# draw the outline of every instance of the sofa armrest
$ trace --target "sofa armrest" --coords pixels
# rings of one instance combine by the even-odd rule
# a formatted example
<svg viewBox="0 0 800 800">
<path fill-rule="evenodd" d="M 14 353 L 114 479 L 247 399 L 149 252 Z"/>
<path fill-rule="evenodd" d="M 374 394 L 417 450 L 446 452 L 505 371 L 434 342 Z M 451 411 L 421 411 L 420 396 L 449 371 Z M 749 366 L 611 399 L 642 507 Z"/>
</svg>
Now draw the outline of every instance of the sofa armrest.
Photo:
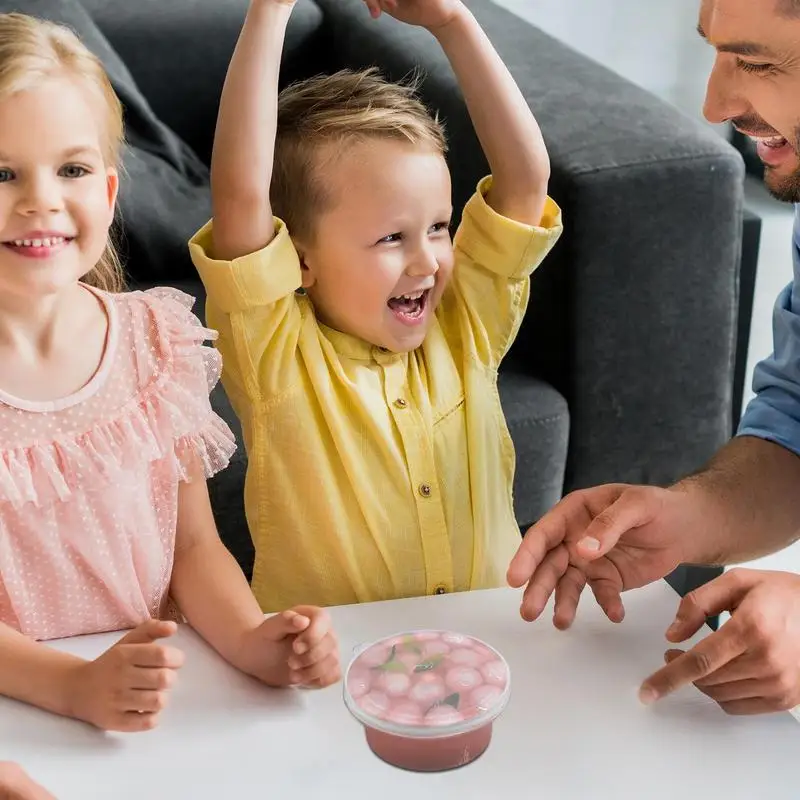
<svg viewBox="0 0 800 800">
<path fill-rule="evenodd" d="M 535 374 L 553 384 L 567 399 L 570 410 L 571 438 L 565 490 L 610 481 L 666 483 L 701 465 L 729 436 L 743 197 L 743 165 L 737 153 L 714 132 L 487 0 L 466 0 L 522 88 L 542 128 L 552 161 L 551 193 L 564 209 L 565 235 L 533 279 L 531 303 L 523 329 L 503 368 Z M 399 79 L 420 67 L 424 77 L 421 95 L 442 114 L 448 129 L 455 204 L 459 210 L 487 168 L 454 77 L 440 48 L 427 32 L 398 24 L 392 19 L 369 20 L 359 0 L 318 0 L 340 66 L 380 65 L 390 78 Z"/>
</svg>

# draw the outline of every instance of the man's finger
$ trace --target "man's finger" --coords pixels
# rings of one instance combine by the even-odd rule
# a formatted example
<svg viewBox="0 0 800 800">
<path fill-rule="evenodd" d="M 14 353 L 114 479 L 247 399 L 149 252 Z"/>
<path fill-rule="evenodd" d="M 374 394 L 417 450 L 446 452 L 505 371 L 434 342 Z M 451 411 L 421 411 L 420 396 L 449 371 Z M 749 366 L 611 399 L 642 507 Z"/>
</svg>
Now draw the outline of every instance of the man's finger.
<svg viewBox="0 0 800 800">
<path fill-rule="evenodd" d="M 519 588 L 528 583 L 537 571 L 549 552 L 563 542 L 570 528 L 575 527 L 582 516 L 587 523 L 588 519 L 581 493 L 576 492 L 563 499 L 540 520 L 527 531 L 517 552 L 510 563 L 507 573 L 507 581 L 512 588 Z"/>
<path fill-rule="evenodd" d="M 731 661 L 705 678 L 695 681 L 695 685 L 702 690 L 729 683 L 754 680 L 759 681 L 764 680 L 764 667 L 746 651 L 743 655 Z M 665 653 L 665 662 L 670 663 L 680 656 L 685 651 L 677 649 L 671 649 Z"/>
<path fill-rule="evenodd" d="M 674 642 L 685 641 L 701 629 L 707 618 L 735 608 L 752 586 L 752 579 L 746 571 L 731 570 L 688 594 L 681 600 L 675 619 L 666 634 L 668 640 Z"/>
<path fill-rule="evenodd" d="M 597 602 L 603 610 L 609 620 L 615 623 L 621 623 L 625 617 L 625 612 L 618 581 L 614 581 L 612 578 L 604 576 L 590 579 L 589 584 Z"/>
<path fill-rule="evenodd" d="M 729 682 L 710 686 L 701 686 L 698 682 L 697 688 L 706 695 L 720 704 L 752 699 L 759 699 L 763 700 L 776 697 L 776 688 L 774 682 L 770 682 L 756 679 Z"/>
<path fill-rule="evenodd" d="M 751 698 L 747 699 L 720 703 L 722 710 L 729 715 L 742 716 L 771 713 L 786 710 L 774 701 L 763 698 Z"/>
<path fill-rule="evenodd" d="M 652 703 L 691 683 L 705 678 L 745 652 L 745 648 L 737 634 L 726 625 L 646 679 L 640 688 L 640 700 L 646 704 Z"/>
<path fill-rule="evenodd" d="M 569 565 L 568 553 L 564 546 L 559 546 L 547 553 L 535 572 L 523 595 L 520 612 L 522 617 L 527 621 L 534 621 L 541 615 L 557 585 L 565 574 Z"/>
<path fill-rule="evenodd" d="M 583 573 L 577 568 L 570 566 L 558 582 L 555 592 L 555 604 L 553 622 L 556 628 L 560 630 L 567 630 L 574 621 L 581 595 L 586 583 L 586 579 Z"/>
<path fill-rule="evenodd" d="M 584 534 L 574 546 L 574 556 L 581 560 L 593 561 L 605 555 L 616 546 L 619 539 L 626 533 L 651 521 L 654 510 L 648 506 L 645 499 L 647 496 L 633 489 L 628 489 L 606 508 L 595 516 L 585 529 Z"/>
</svg>

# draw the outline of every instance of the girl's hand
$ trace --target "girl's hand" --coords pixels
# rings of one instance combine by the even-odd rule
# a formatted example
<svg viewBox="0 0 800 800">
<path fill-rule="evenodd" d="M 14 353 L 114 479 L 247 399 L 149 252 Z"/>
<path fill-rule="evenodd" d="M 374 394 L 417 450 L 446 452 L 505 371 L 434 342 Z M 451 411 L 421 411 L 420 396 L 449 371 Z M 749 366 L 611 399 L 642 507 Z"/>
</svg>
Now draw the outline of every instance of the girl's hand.
<svg viewBox="0 0 800 800">
<path fill-rule="evenodd" d="M 51 794 L 31 779 L 19 765 L 9 762 L 1 762 L 0 767 L 0 797 L 4 800 L 56 800 Z"/>
<path fill-rule="evenodd" d="M 328 614 L 322 609 L 311 606 L 299 606 L 267 619 L 257 628 L 247 635 L 243 644 L 238 667 L 270 686 L 281 687 L 291 685 L 299 685 L 309 688 L 323 688 L 337 682 L 341 676 L 337 642 Z"/>
<path fill-rule="evenodd" d="M 174 685 L 178 669 L 183 665 L 184 657 L 180 650 L 157 643 L 161 639 L 171 637 L 178 630 L 175 622 L 149 620 L 130 632 L 96 660 L 80 665 L 75 672 L 72 685 L 68 687 L 68 696 L 73 698 L 71 715 L 104 730 L 127 732 L 150 730 L 158 724 L 159 715 L 166 705 L 169 689 Z"/>
<path fill-rule="evenodd" d="M 384 12 L 402 22 L 423 27 L 432 30 L 443 27 L 459 15 L 464 9 L 463 3 L 459 0 L 364 0 L 373 18 L 377 18 Z"/>
</svg>

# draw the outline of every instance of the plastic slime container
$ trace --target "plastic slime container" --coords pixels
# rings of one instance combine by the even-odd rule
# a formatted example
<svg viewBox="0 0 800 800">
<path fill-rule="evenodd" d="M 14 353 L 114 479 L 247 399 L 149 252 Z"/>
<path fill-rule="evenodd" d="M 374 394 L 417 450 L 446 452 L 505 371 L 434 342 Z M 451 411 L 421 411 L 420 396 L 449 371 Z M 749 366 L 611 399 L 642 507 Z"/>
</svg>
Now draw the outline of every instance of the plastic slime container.
<svg viewBox="0 0 800 800">
<path fill-rule="evenodd" d="M 367 744 L 379 758 L 395 766 L 416 771 L 442 771 L 467 764 L 478 758 L 489 746 L 494 721 L 506 707 L 510 691 L 510 677 L 507 662 L 495 649 L 473 637 L 449 631 L 420 630 L 387 637 L 362 648 L 349 663 L 344 679 L 344 701 L 349 711 L 364 727 Z"/>
</svg>

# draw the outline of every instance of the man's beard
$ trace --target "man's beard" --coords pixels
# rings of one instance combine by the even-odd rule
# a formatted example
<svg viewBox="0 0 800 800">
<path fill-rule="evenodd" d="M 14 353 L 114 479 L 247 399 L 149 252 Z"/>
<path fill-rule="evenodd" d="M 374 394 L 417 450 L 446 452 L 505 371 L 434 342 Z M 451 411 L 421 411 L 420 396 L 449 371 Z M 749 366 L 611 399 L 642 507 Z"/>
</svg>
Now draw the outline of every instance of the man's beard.
<svg viewBox="0 0 800 800">
<path fill-rule="evenodd" d="M 775 173 L 774 169 L 765 164 L 764 181 L 765 185 L 771 195 L 781 202 L 794 203 L 800 203 L 800 166 L 790 176 L 782 177 Z"/>
</svg>

